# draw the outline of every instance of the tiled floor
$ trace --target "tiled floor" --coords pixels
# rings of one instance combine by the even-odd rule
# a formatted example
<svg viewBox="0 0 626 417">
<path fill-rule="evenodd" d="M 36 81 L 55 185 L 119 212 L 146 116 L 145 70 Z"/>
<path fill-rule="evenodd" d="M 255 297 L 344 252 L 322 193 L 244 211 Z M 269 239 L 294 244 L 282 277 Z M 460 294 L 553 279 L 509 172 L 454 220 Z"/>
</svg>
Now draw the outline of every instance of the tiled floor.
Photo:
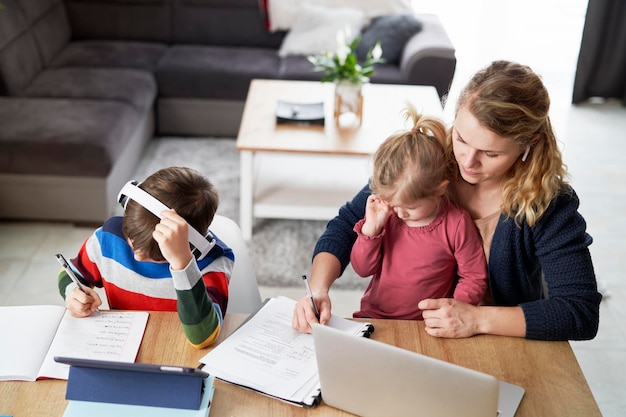
<svg viewBox="0 0 626 417">
<path fill-rule="evenodd" d="M 585 0 L 529 0 L 522 2 L 511 0 L 440 0 L 436 2 L 416 1 L 416 9 L 440 15 L 457 50 L 458 66 L 449 101 L 445 109 L 446 119 L 452 120 L 454 100 L 459 90 L 475 70 L 497 58 L 511 59 L 528 64 L 542 75 L 552 97 L 552 117 L 574 185 L 582 201 L 580 210 L 588 222 L 588 230 L 595 239 L 591 249 L 599 282 L 606 296 L 602 304 L 600 332 L 594 341 L 572 343 L 577 357 L 605 417 L 623 416 L 626 409 L 626 299 L 626 283 L 622 278 L 626 270 L 626 189 L 626 165 L 622 162 L 626 151 L 626 109 L 615 102 L 571 106 L 571 91 L 586 6 Z M 61 303 L 54 286 L 58 266 L 51 255 L 57 252 L 75 254 L 82 241 L 93 230 L 64 224 L 53 224 L 0 222 L 0 305 Z M 358 303 L 360 294 L 355 291 L 332 291 L 334 313 L 349 317 Z M 302 296 L 302 288 L 261 288 L 263 297 L 282 294 L 295 298 Z"/>
</svg>

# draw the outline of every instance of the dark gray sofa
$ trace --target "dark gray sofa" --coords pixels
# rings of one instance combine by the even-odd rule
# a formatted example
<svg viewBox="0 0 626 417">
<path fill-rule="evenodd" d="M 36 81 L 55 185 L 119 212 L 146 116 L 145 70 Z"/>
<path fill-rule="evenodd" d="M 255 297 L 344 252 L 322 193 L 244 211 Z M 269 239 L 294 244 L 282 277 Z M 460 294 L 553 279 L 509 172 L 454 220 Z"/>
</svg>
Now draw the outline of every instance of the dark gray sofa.
<svg viewBox="0 0 626 417">
<path fill-rule="evenodd" d="M 214 136 L 236 136 L 250 80 L 254 78 L 316 80 L 321 77 L 304 57 L 279 57 L 277 52 L 286 33 L 266 31 L 259 0 L 1 0 L 5 7 L 0 12 L 0 218 L 63 220 L 78 222 L 100 222 L 113 212 L 117 191 L 130 177 L 148 140 L 155 135 Z M 399 63 L 379 65 L 371 82 L 434 85 L 442 97 L 448 90 L 455 70 L 454 50 L 438 18 L 431 15 L 418 15 L 424 28 L 407 43 Z"/>
</svg>

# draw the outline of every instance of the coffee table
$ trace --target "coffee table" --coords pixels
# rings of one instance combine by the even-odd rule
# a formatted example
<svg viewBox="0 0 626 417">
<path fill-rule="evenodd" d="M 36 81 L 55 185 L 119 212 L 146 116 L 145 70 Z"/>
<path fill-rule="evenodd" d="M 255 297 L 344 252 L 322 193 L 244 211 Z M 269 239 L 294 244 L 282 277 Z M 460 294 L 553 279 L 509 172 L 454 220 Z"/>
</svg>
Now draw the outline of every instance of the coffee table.
<svg viewBox="0 0 626 417">
<path fill-rule="evenodd" d="M 367 84 L 363 86 L 363 113 L 361 127 L 337 126 L 333 117 L 334 85 L 330 83 L 258 79 L 251 82 L 236 143 L 240 156 L 240 226 L 246 241 L 251 238 L 254 218 L 267 218 L 328 220 L 336 215 L 340 206 L 353 197 L 368 180 L 369 159 L 379 145 L 391 134 L 398 130 L 410 128 L 404 121 L 402 112 L 409 102 L 421 113 L 442 117 L 442 108 L 436 89 L 430 86 Z M 324 102 L 325 126 L 290 124 L 276 124 L 275 112 L 277 100 L 301 103 Z"/>
</svg>

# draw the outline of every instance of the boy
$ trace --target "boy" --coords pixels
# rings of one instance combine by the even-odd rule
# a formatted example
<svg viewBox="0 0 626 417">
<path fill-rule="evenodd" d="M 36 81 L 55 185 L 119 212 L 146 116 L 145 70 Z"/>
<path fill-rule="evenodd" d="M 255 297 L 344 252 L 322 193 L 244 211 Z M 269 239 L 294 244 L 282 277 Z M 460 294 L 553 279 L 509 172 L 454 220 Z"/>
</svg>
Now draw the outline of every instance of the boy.
<svg viewBox="0 0 626 417">
<path fill-rule="evenodd" d="M 158 171 L 151 175 L 138 187 L 171 209 L 160 212 L 161 219 L 132 198 L 127 198 L 123 217 L 111 217 L 85 241 L 72 263 L 90 288 L 82 293 L 63 270 L 58 277 L 59 290 L 72 317 L 87 317 L 101 305 L 101 299 L 91 287 L 104 287 L 111 309 L 177 311 L 186 337 L 195 348 L 203 348 L 212 344 L 218 337 L 228 300 L 228 285 L 234 262 L 234 254 L 219 238 L 206 256 L 195 259 L 189 244 L 189 228 L 193 228 L 204 235 L 212 221 L 219 202 L 218 193 L 214 186 L 198 172 L 188 168 L 170 167 Z"/>
</svg>

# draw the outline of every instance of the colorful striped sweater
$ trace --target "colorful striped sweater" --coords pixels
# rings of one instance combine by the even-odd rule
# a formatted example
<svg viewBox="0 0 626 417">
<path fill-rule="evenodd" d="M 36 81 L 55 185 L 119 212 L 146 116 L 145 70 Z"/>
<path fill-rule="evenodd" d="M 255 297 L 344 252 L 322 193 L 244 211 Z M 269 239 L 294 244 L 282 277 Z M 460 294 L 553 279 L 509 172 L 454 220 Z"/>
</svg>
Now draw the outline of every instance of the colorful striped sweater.
<svg viewBox="0 0 626 417">
<path fill-rule="evenodd" d="M 170 269 L 169 263 L 141 262 L 136 261 L 132 250 L 122 232 L 123 217 L 111 217 L 89 237 L 82 246 L 77 257 L 71 260 L 73 265 L 88 284 L 95 287 L 104 288 L 110 308 L 115 309 L 134 310 L 177 311 L 185 334 L 190 343 L 197 348 L 203 348 L 215 342 L 219 334 L 228 301 L 228 286 L 234 263 L 234 253 L 216 236 L 217 243 L 208 255 L 200 261 L 192 260 L 184 270 L 176 271 Z M 73 289 L 73 284 L 65 272 L 61 271 L 58 278 L 59 290 L 64 299 L 67 292 Z"/>
</svg>

